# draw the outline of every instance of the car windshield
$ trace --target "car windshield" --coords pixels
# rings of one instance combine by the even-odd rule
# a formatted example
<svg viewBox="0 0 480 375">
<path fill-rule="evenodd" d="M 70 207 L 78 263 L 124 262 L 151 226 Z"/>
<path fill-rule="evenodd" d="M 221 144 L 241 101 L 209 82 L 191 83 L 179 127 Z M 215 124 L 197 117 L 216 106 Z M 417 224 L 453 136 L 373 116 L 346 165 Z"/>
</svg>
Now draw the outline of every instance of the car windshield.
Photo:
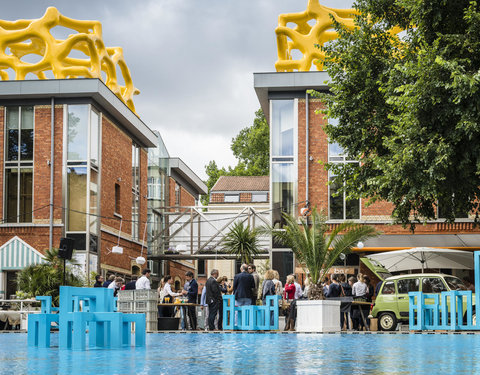
<svg viewBox="0 0 480 375">
<path fill-rule="evenodd" d="M 380 271 L 381 272 L 377 272 L 378 276 L 384 280 L 387 278 L 392 276 L 392 274 L 388 272 L 384 272 Z"/>
<path fill-rule="evenodd" d="M 451 290 L 467 290 L 467 288 L 459 278 L 451 276 L 444 277 L 444 278 L 448 286 Z"/>
</svg>

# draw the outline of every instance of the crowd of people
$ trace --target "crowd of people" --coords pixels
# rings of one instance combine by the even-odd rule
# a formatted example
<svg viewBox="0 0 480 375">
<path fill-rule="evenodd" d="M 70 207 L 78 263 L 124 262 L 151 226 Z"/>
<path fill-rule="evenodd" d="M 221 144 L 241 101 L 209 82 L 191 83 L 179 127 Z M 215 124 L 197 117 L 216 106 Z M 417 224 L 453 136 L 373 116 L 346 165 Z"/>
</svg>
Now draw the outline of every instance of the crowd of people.
<svg viewBox="0 0 480 375">
<path fill-rule="evenodd" d="M 114 290 L 114 296 L 117 296 L 119 290 L 149 289 L 151 290 L 149 276 L 150 278 L 151 270 L 149 269 L 144 269 L 142 272 L 142 276 L 138 279 L 134 276 L 131 281 L 125 283 L 125 280 L 121 277 L 116 276 L 112 274 L 105 281 L 102 275 L 95 275 L 95 281 L 93 287 L 102 287 L 112 289 Z"/>
<path fill-rule="evenodd" d="M 291 274 L 286 277 L 286 282 L 283 286 L 277 271 L 269 269 L 264 273 L 263 280 L 260 286 L 261 276 L 257 273 L 255 264 L 242 264 L 239 273 L 235 275 L 232 285 L 226 276 L 220 276 L 218 269 L 212 269 L 201 294 L 200 305 L 205 312 L 205 329 L 212 330 L 221 330 L 223 323 L 223 301 L 222 296 L 226 294 L 234 294 L 236 306 L 254 305 L 258 303 L 265 304 L 267 296 L 276 295 L 283 297 L 280 306 L 285 318 L 285 330 L 295 330 L 296 318 L 296 300 L 308 298 L 310 287 L 310 280 L 306 278 L 303 289 L 296 279 L 296 275 Z M 160 304 L 158 309 L 159 317 L 173 317 L 176 312 L 174 302 L 176 297 L 182 297 L 188 304 L 183 311 L 188 319 L 188 326 L 195 331 L 198 326 L 195 304 L 197 304 L 199 286 L 192 271 L 188 271 L 185 275 L 186 281 L 181 291 L 172 290 L 174 280 L 171 275 L 167 275 L 161 279 L 157 292 Z M 323 280 L 322 289 L 325 298 L 353 297 L 353 301 L 370 302 L 380 289 L 381 282 L 374 287 L 371 283 L 368 276 L 360 274 L 348 278 L 343 274 L 333 274 Z M 125 283 L 123 278 L 112 275 L 104 281 L 102 275 L 97 275 L 94 287 L 103 287 L 113 289 L 115 295 L 121 290 L 150 289 L 150 269 L 143 269 L 140 279 L 133 278 L 131 282 Z M 360 305 L 356 304 L 341 310 L 340 322 L 341 329 L 363 330 L 368 322 L 364 317 L 368 315 L 368 304 Z M 362 318 L 361 308 L 364 309 Z M 271 318 L 273 323 L 273 314 Z"/>
</svg>

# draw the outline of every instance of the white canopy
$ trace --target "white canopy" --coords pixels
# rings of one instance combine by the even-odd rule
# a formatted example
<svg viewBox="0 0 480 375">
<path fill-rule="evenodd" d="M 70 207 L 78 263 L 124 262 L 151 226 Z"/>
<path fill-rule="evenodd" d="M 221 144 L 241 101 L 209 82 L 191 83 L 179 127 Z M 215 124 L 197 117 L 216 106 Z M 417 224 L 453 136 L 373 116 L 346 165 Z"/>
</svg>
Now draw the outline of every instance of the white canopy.
<svg viewBox="0 0 480 375">
<path fill-rule="evenodd" d="M 452 269 L 474 269 L 473 252 L 448 249 L 443 249 L 424 247 L 418 247 L 410 249 L 386 252 L 375 254 L 367 255 L 367 257 L 380 263 L 391 272 L 419 269 L 434 269 L 439 269 L 443 268 Z"/>
</svg>

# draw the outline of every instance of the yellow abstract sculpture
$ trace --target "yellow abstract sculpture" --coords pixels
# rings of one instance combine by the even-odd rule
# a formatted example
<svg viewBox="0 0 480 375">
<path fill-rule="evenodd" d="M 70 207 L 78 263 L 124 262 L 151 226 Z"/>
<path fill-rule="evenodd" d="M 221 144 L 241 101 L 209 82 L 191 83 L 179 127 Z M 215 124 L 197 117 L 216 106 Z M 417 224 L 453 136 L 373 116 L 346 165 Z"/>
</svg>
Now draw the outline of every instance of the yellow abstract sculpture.
<svg viewBox="0 0 480 375">
<path fill-rule="evenodd" d="M 10 79 L 7 69 L 12 69 L 15 73 L 14 79 L 23 81 L 30 72 L 40 79 L 47 79 L 45 72 L 51 71 L 56 79 L 84 77 L 102 79 L 105 83 L 134 113 L 135 109 L 132 98 L 140 92 L 134 87 L 129 70 L 124 60 L 122 47 L 105 47 L 102 38 L 102 27 L 99 21 L 80 21 L 65 17 L 55 7 L 49 7 L 42 18 L 33 20 L 0 21 L 0 79 L 5 80 Z M 57 40 L 51 33 L 51 29 L 57 26 L 65 27 L 77 32 L 62 40 Z M 40 61 L 32 63 L 21 59 L 32 54 L 41 57 Z M 75 51 L 79 51 L 86 55 L 88 59 L 73 57 L 69 55 Z M 117 78 L 117 64 L 120 69 L 125 86 L 120 85 Z M 103 71 L 105 79 L 101 76 Z"/>
<path fill-rule="evenodd" d="M 322 45 L 331 40 L 338 38 L 338 33 L 334 30 L 330 15 L 332 15 L 336 21 L 344 25 L 349 29 L 355 28 L 353 17 L 359 13 L 353 9 L 335 9 L 326 7 L 319 4 L 319 0 L 309 0 L 306 11 L 299 13 L 283 14 L 279 16 L 279 25 L 276 29 L 277 39 L 278 60 L 275 64 L 277 72 L 298 70 L 299 71 L 309 71 L 313 63 L 318 70 L 323 70 L 323 62 L 325 58 L 325 53 L 315 46 L 315 44 Z M 292 54 L 293 50 L 298 50 L 303 55 L 301 59 L 294 60 Z M 288 23 L 295 23 L 296 27 L 293 29 L 287 26 Z"/>
</svg>

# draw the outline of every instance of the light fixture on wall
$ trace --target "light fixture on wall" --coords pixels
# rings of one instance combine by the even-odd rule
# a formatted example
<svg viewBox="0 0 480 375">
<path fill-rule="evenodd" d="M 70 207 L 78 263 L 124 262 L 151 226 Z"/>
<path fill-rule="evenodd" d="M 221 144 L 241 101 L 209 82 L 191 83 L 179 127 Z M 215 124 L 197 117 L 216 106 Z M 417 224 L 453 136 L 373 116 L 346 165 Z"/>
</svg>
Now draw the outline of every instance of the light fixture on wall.
<svg viewBox="0 0 480 375">
<path fill-rule="evenodd" d="M 358 242 L 357 246 L 359 249 L 363 249 L 364 245 L 364 243 L 360 241 L 361 242 Z"/>
<path fill-rule="evenodd" d="M 137 264 L 142 265 L 146 263 L 146 259 L 142 256 L 140 256 L 135 259 L 135 260 Z"/>
<path fill-rule="evenodd" d="M 111 252 L 117 254 L 123 254 L 123 248 L 119 246 L 116 246 L 112 247 L 112 248 Z"/>
</svg>

